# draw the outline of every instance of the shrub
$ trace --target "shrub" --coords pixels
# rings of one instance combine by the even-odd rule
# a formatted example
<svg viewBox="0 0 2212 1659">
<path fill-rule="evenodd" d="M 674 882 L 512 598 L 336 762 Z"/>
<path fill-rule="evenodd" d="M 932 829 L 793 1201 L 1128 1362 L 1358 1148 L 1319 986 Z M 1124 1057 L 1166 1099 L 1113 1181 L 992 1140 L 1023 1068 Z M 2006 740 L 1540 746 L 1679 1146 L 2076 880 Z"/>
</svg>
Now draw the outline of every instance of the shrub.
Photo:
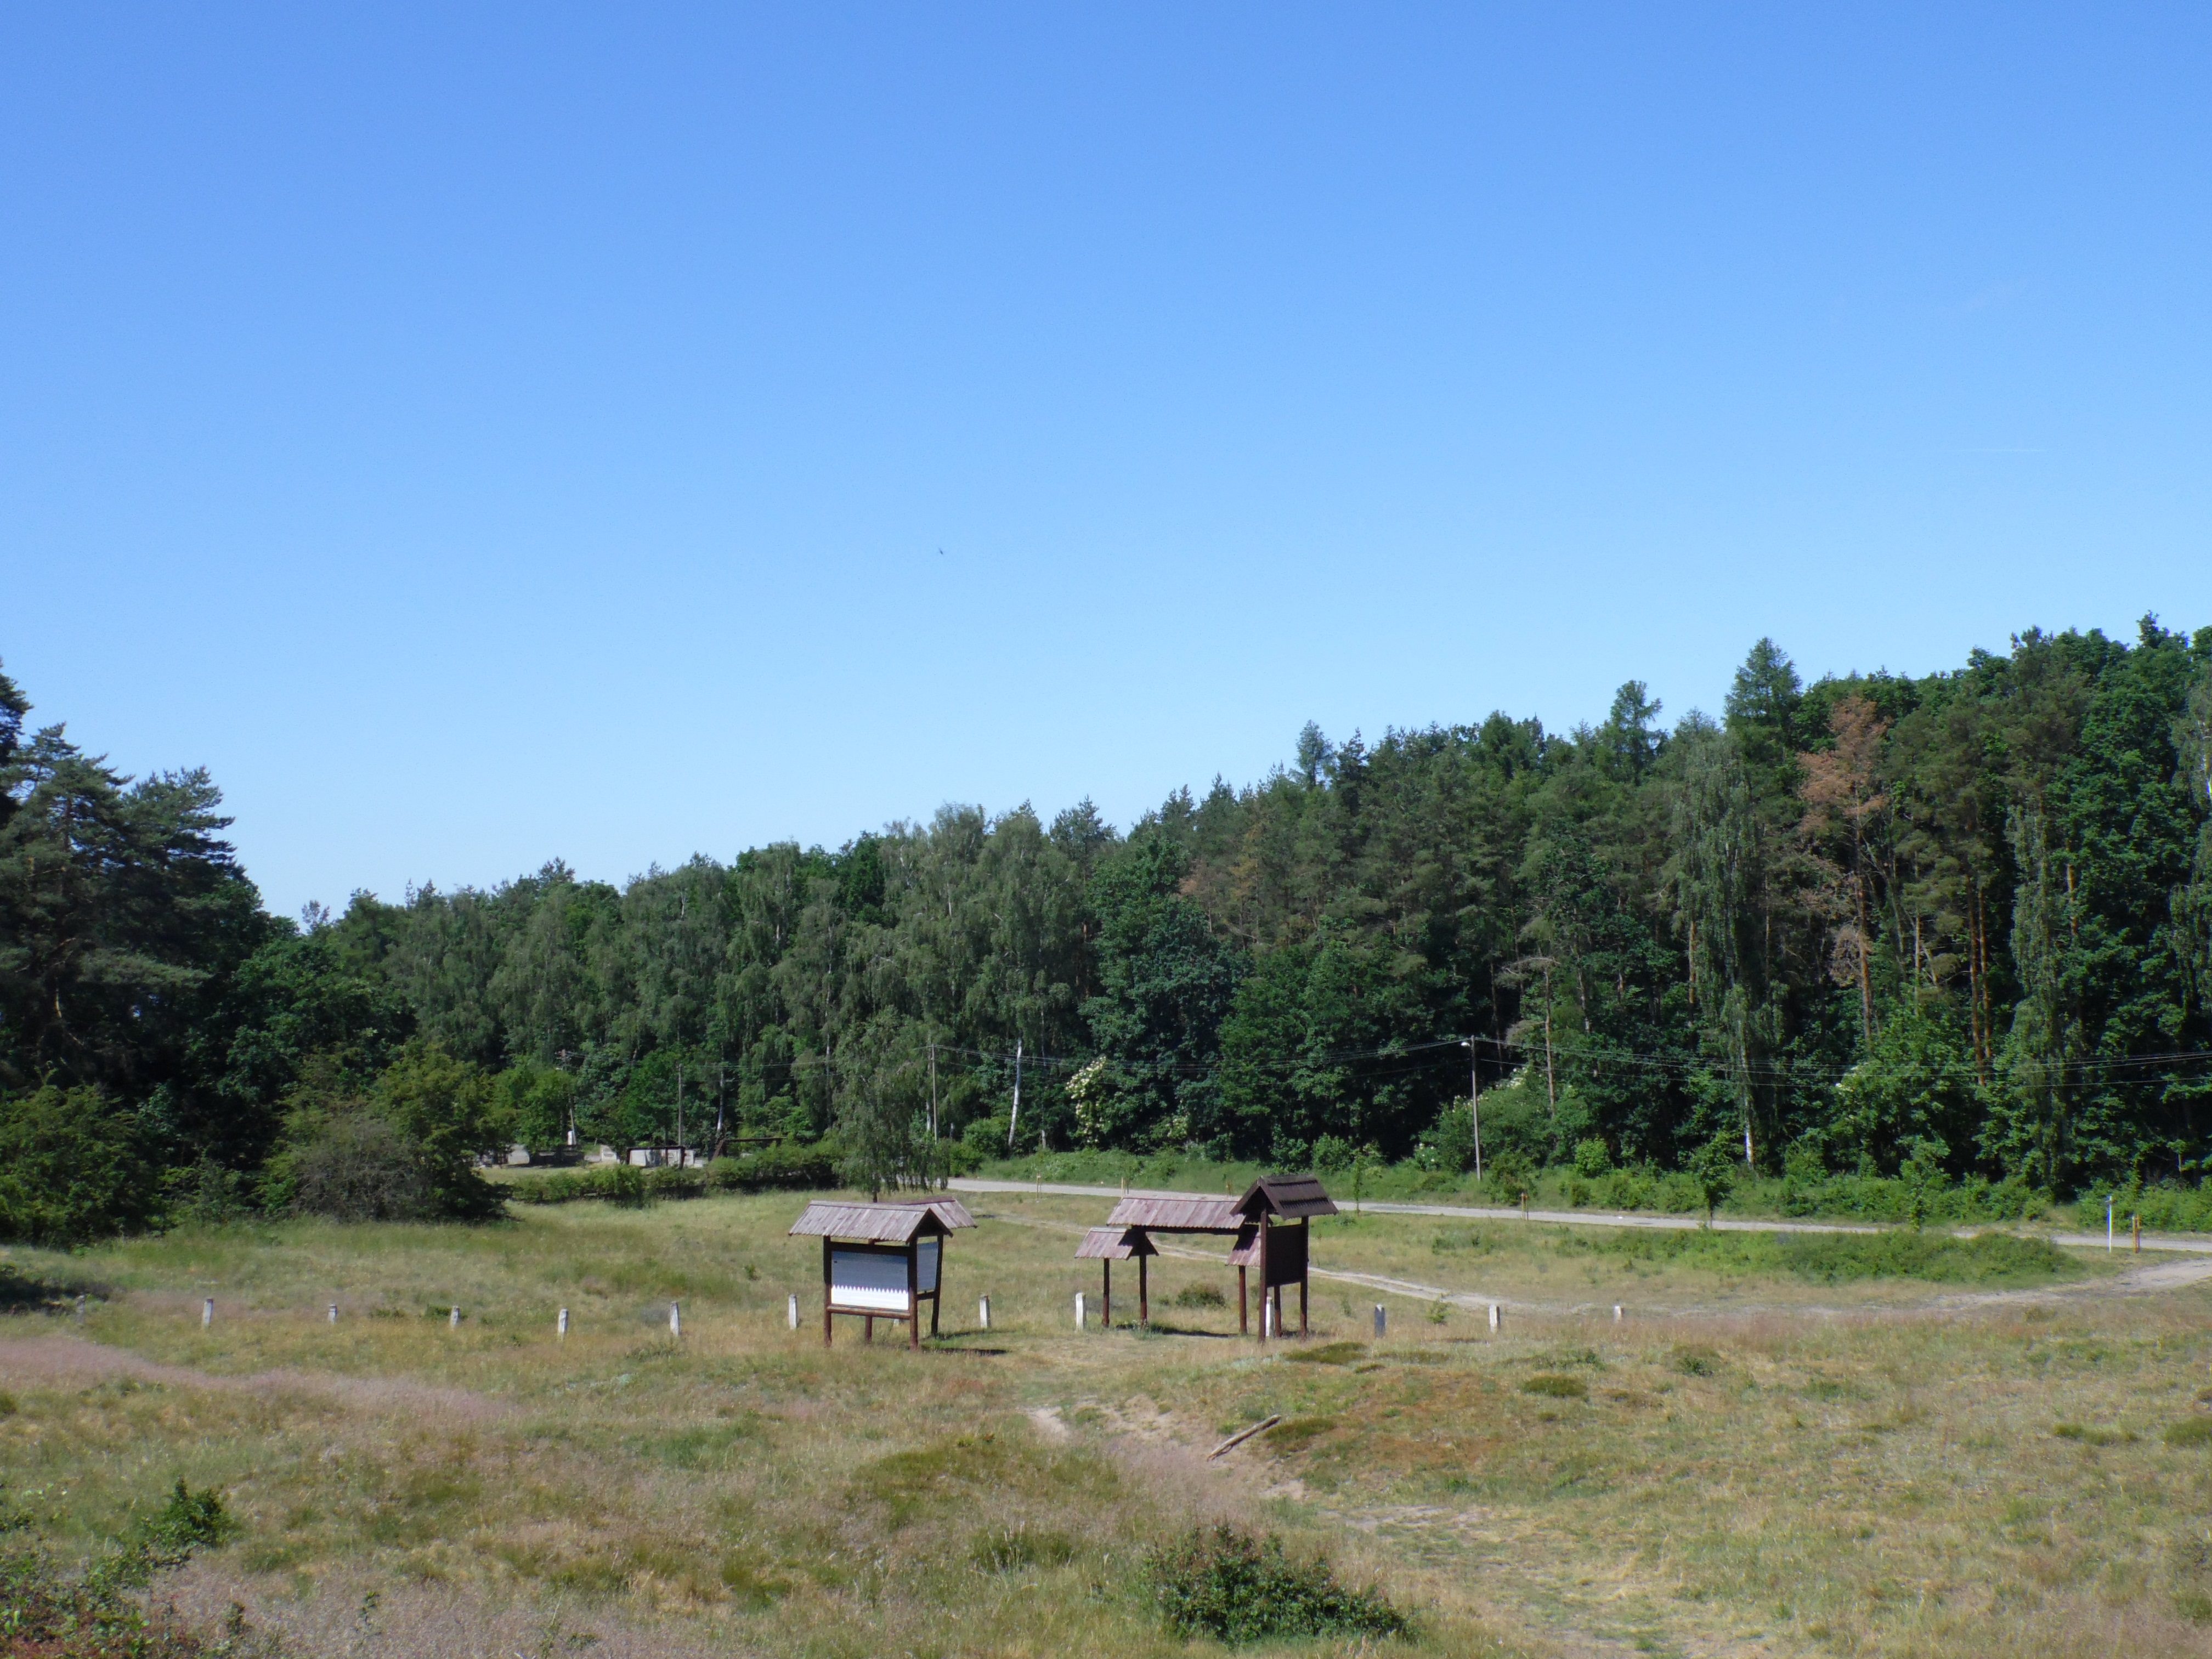
<svg viewBox="0 0 2212 1659">
<path fill-rule="evenodd" d="M 1517 1150 L 1508 1149 L 1485 1161 L 1484 1184 L 1496 1200 L 1507 1203 L 1516 1202 L 1521 1194 L 1530 1190 L 1534 1183 L 1535 1166 L 1530 1158 Z"/>
<path fill-rule="evenodd" d="M 172 1613 L 151 1613 L 129 1594 L 161 1570 L 181 1565 L 197 1547 L 220 1544 L 235 1528 L 213 1492 L 193 1492 L 180 1480 L 164 1509 L 132 1528 L 123 1540 L 125 1547 L 78 1577 L 67 1577 L 41 1550 L 19 1547 L 0 1554 L 0 1646 L 11 1654 L 52 1656 L 52 1659 L 246 1659 L 250 1656 L 276 1656 L 280 1650 L 274 1639 L 249 1632 L 235 1607 L 220 1639 L 211 1641 L 181 1626 Z"/>
<path fill-rule="evenodd" d="M 1374 1588 L 1351 1589 L 1339 1584 L 1325 1559 L 1295 1560 L 1275 1537 L 1258 1539 L 1226 1523 L 1198 1528 L 1146 1557 L 1146 1573 L 1165 1622 L 1172 1632 L 1183 1638 L 1206 1636 L 1231 1645 L 1272 1638 L 1321 1636 L 1396 1637 L 1409 1633 L 1409 1621 Z"/>
<path fill-rule="evenodd" d="M 1611 1172 L 1613 1166 L 1608 1147 L 1601 1138 L 1591 1137 L 1577 1143 L 1573 1156 L 1573 1168 L 1576 1174 L 1586 1179 L 1594 1181 Z"/>
<path fill-rule="evenodd" d="M 1559 1373 L 1540 1373 L 1525 1379 L 1520 1387 L 1522 1392 L 1547 1397 L 1582 1399 L 1587 1397 L 1587 1385 L 1578 1377 Z"/>
<path fill-rule="evenodd" d="M 2199 1447 L 2212 1444 L 2212 1417 L 2193 1417 L 2172 1424 L 2165 1430 L 2162 1437 L 2166 1443 L 2179 1447 Z"/>
<path fill-rule="evenodd" d="M 1226 1298 L 1223 1291 L 1212 1284 L 1195 1283 L 1182 1286 L 1168 1301 L 1167 1306 L 1188 1310 L 1222 1308 L 1225 1306 Z"/>
<path fill-rule="evenodd" d="M 0 1237 L 45 1246 L 65 1247 L 142 1228 L 150 1220 L 155 1187 L 132 1117 L 110 1106 L 97 1090 L 88 1087 L 65 1091 L 49 1085 L 27 1096 L 0 1102 Z"/>
<path fill-rule="evenodd" d="M 396 1127 L 373 1113 L 364 1110 L 330 1115 L 290 1150 L 291 1208 L 300 1212 L 343 1221 L 425 1220 L 436 1214 L 431 1188 L 415 1154 Z"/>
<path fill-rule="evenodd" d="M 645 1194 L 653 1199 L 687 1199 L 699 1197 L 708 1189 L 707 1174 L 697 1167 L 672 1166 L 651 1169 L 642 1171 Z"/>
</svg>

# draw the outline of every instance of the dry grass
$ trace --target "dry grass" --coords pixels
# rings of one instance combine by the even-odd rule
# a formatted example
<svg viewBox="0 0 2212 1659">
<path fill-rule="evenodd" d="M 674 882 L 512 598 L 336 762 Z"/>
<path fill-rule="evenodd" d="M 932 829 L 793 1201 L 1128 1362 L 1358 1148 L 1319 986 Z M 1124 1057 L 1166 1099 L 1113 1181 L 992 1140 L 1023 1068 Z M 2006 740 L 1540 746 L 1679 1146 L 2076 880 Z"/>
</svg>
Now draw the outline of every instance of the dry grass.
<svg viewBox="0 0 2212 1659">
<path fill-rule="evenodd" d="M 1171 1530 L 1216 1516 L 1284 1531 L 1421 1611 L 1421 1651 L 1749 1651 L 2087 1654 L 2124 1637 L 2141 1651 L 2212 1652 L 2211 1448 L 2166 1431 L 2203 1418 L 2205 1291 L 1916 1316 L 1936 1290 L 1888 1283 L 1835 1318 L 1836 1288 L 1668 1270 L 1677 1300 L 1744 1310 L 1725 1319 L 1515 1315 L 1500 1339 L 1464 1310 L 1432 1326 L 1418 1296 L 1394 1296 L 1391 1338 L 1369 1340 L 1370 1291 L 1318 1281 L 1301 1362 L 1235 1340 L 1236 1308 L 1170 1304 L 1184 1285 L 1234 1284 L 1218 1263 L 1155 1262 L 1154 1310 L 1184 1334 L 1076 1334 L 1068 1299 L 1099 1278 L 1068 1258 L 1097 1201 L 993 1197 L 950 1252 L 944 1350 L 923 1353 L 784 1328 L 787 1291 L 811 1310 L 819 1247 L 783 1237 L 794 1200 L 731 1197 L 629 1212 L 575 1205 L 489 1231 L 286 1225 L 115 1245 L 65 1265 L 109 1288 L 80 1336 L 65 1315 L 25 1314 L 0 1324 L 0 1478 L 58 1550 L 89 1557 L 179 1477 L 224 1488 L 246 1530 L 173 1587 L 182 1606 L 211 1617 L 233 1598 L 314 1653 L 1176 1653 L 1136 1582 L 1142 1552 Z M 1599 1307 L 1624 1297 L 1540 1239 L 1436 1251 L 1437 1222 L 1368 1216 L 1317 1240 L 1320 1264 L 1466 1290 L 1540 1280 Z M 1283 1423 L 1212 1465 L 1202 1455 L 1227 1433 L 1275 1413 Z M 1116 1314 L 1134 1314 L 1133 1272 L 1115 1274 Z M 666 1334 L 668 1298 L 684 1301 L 685 1339 Z M 974 1329 L 976 1294 L 993 1296 L 994 1330 Z"/>
</svg>

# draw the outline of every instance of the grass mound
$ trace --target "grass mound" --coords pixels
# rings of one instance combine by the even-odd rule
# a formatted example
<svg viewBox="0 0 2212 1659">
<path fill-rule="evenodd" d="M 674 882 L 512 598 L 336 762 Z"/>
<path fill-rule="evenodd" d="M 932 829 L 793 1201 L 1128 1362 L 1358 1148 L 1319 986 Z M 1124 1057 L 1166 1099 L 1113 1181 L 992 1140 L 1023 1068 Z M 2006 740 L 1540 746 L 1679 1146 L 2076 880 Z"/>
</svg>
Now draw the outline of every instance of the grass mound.
<svg viewBox="0 0 2212 1659">
<path fill-rule="evenodd" d="M 1226 1299 L 1222 1291 L 1215 1285 L 1203 1283 L 1195 1283 L 1182 1286 L 1166 1302 L 1169 1307 L 1188 1310 L 1218 1309 L 1225 1306 Z"/>
<path fill-rule="evenodd" d="M 1367 1345 L 1355 1340 L 1340 1340 L 1309 1348 L 1295 1349 L 1284 1356 L 1286 1362 L 1334 1365 L 1349 1364 L 1365 1356 Z"/>
<path fill-rule="evenodd" d="M 1580 1399 L 1588 1397 L 1588 1387 L 1582 1379 L 1562 1373 L 1540 1373 L 1526 1379 L 1521 1385 L 1522 1392 L 1549 1397 Z"/>
<path fill-rule="evenodd" d="M 1553 1246 L 1561 1255 L 1614 1256 L 1643 1262 L 1673 1263 L 1729 1273 L 1786 1273 L 1814 1283 L 1832 1284 L 1879 1279 L 1907 1279 L 1939 1283 L 2021 1285 L 2046 1282 L 2079 1272 L 2078 1267 L 2047 1240 L 1990 1232 L 1963 1239 L 1943 1232 L 1899 1231 L 1866 1234 L 1768 1234 L 1698 1229 L 1631 1230 L 1597 1238 L 1566 1233 Z"/>
<path fill-rule="evenodd" d="M 1390 1638 L 1410 1633 L 1410 1622 L 1376 1588 L 1349 1589 L 1339 1583 L 1325 1559 L 1297 1560 L 1290 1557 L 1277 1537 L 1260 1539 L 1227 1524 L 1198 1528 L 1148 1556 L 1146 1571 L 1167 1626 L 1180 1637 L 1210 1637 L 1230 1645 L 1282 1638 L 1344 1636 Z"/>
</svg>

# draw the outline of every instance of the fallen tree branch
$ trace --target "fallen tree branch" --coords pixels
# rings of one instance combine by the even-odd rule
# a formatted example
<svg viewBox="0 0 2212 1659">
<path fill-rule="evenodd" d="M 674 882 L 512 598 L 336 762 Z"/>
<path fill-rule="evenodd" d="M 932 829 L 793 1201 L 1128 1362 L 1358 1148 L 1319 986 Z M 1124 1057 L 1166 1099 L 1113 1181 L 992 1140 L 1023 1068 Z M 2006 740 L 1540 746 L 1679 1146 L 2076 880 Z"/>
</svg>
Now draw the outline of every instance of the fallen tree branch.
<svg viewBox="0 0 2212 1659">
<path fill-rule="evenodd" d="M 1207 1462 L 1217 1458 L 1246 1441 L 1275 1425 L 1282 1420 L 1279 1414 L 1274 1414 L 1224 1440 L 1207 1455 Z"/>
</svg>

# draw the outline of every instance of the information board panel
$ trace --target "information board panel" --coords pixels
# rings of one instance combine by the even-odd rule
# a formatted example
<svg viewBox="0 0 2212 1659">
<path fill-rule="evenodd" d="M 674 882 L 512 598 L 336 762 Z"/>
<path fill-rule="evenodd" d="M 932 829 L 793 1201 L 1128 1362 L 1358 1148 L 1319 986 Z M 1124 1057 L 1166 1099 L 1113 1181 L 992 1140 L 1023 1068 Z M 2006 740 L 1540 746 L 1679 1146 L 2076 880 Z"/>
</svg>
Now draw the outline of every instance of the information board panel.
<svg viewBox="0 0 2212 1659">
<path fill-rule="evenodd" d="M 936 1292 L 939 1285 L 939 1266 L 943 1239 L 930 1236 L 919 1240 L 918 1287 L 920 1292 L 925 1294 Z"/>
<path fill-rule="evenodd" d="M 905 1252 L 868 1251 L 832 1248 L 830 1302 L 833 1308 L 869 1312 L 912 1313 L 907 1283 L 908 1265 Z"/>
<path fill-rule="evenodd" d="M 1274 1225 L 1269 1229 L 1266 1244 L 1267 1284 L 1269 1287 L 1297 1284 L 1306 1277 L 1308 1228 L 1303 1224 L 1296 1226 Z"/>
</svg>

